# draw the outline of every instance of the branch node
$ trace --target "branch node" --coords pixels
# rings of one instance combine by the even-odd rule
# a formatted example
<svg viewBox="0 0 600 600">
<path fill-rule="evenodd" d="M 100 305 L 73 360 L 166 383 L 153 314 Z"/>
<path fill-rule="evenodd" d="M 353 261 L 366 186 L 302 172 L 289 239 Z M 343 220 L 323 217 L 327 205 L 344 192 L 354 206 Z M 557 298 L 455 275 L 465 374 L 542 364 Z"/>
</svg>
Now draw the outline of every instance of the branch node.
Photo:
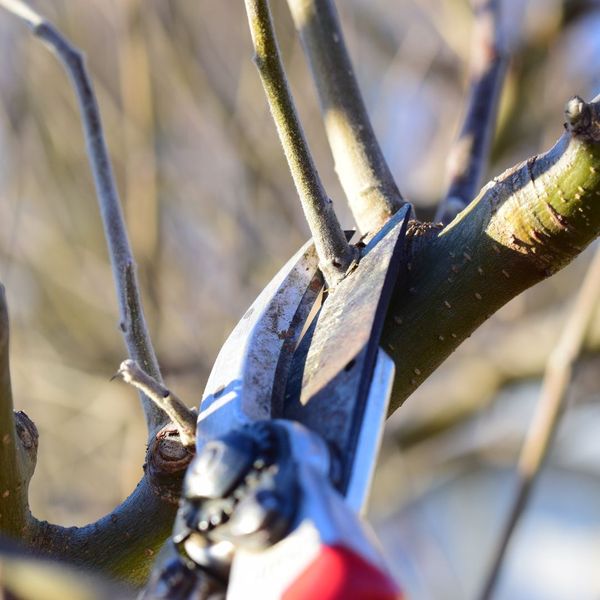
<svg viewBox="0 0 600 600">
<path fill-rule="evenodd" d="M 598 102 L 587 103 L 580 97 L 576 95 L 567 101 L 565 108 L 566 128 L 573 136 L 589 142 L 600 142 L 600 108 Z"/>
<path fill-rule="evenodd" d="M 195 444 L 196 412 L 188 407 L 176 396 L 150 375 L 143 371 L 135 361 L 128 359 L 121 363 L 119 370 L 111 379 L 119 377 L 125 382 L 133 386 L 147 396 L 160 409 L 166 414 L 176 427 L 182 444 L 187 448 L 192 448 Z"/>
</svg>

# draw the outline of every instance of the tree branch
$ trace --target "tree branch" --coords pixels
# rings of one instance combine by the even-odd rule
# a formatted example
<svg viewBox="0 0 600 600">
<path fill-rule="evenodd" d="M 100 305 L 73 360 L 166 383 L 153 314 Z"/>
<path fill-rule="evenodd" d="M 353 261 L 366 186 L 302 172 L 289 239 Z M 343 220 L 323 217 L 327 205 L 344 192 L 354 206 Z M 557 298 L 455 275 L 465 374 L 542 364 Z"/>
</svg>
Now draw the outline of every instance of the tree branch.
<svg viewBox="0 0 600 600">
<path fill-rule="evenodd" d="M 353 70 L 333 0 L 288 0 L 288 4 L 301 39 L 315 82 L 323 115 L 326 132 L 335 162 L 336 171 L 343 187 L 359 229 L 364 233 L 377 231 L 404 203 L 373 131 Z"/>
<path fill-rule="evenodd" d="M 536 410 L 526 436 L 520 455 L 517 468 L 517 486 L 507 520 L 486 578 L 480 598 L 486 600 L 492 597 L 512 535 L 528 503 L 534 483 L 545 461 L 564 406 L 575 362 L 581 353 L 589 325 L 596 311 L 600 294 L 600 248 L 596 253 L 587 273 L 569 317 L 564 325 L 561 336 L 548 361 Z"/>
<path fill-rule="evenodd" d="M 255 53 L 255 60 L 278 132 L 307 221 L 311 230 L 320 261 L 320 266 L 329 284 L 333 285 L 343 277 L 354 262 L 356 255 L 353 249 L 347 242 L 333 209 L 332 202 L 327 196 L 313 161 L 297 114 L 281 60 L 269 9 L 268 0 L 247 0 L 245 1 Z"/>
<path fill-rule="evenodd" d="M 20 0 L 0 0 L 0 6 L 25 21 L 35 36 L 46 42 L 56 55 L 69 76 L 77 97 L 81 113 L 89 160 L 94 179 L 114 276 L 120 310 L 121 327 L 130 357 L 140 364 L 156 381 L 161 379 L 159 367 L 146 325 L 135 270 L 135 265 L 124 223 L 122 212 L 103 131 L 100 114 L 92 83 L 87 73 L 82 54 L 67 41 L 55 27 Z M 150 437 L 166 423 L 166 416 L 148 398 L 141 397 Z"/>
<path fill-rule="evenodd" d="M 193 453 L 183 448 L 173 427 L 169 426 L 163 430 L 150 442 L 144 476 L 132 494 L 111 513 L 92 524 L 82 527 L 61 527 L 31 517 L 20 537 L 28 550 L 53 559 L 65 561 L 102 572 L 137 585 L 143 584 L 149 573 L 157 553 L 170 533 L 177 508 L 182 480 Z"/>
<path fill-rule="evenodd" d="M 37 449 L 37 429 L 24 413 L 14 413 L 12 396 L 9 359 L 9 322 L 4 287 L 0 284 L 0 531 L 5 535 L 18 538 L 29 517 L 28 496 L 28 488 L 35 464 Z"/>
<path fill-rule="evenodd" d="M 162 411 L 168 415 L 171 421 L 177 428 L 182 444 L 186 447 L 191 448 L 195 447 L 195 437 L 197 416 L 195 411 L 189 408 L 174 394 L 146 373 L 133 360 L 126 360 L 121 363 L 117 376 L 121 377 L 125 382 L 135 387 L 153 401 Z"/>
<path fill-rule="evenodd" d="M 130 600 L 135 597 L 135 591 L 132 587 L 103 578 L 90 572 L 68 566 L 64 563 L 59 563 L 33 556 L 18 546 L 0 538 L 0 597 L 8 599 L 33 600 L 56 598 L 68 598 L 68 600 Z"/>
<path fill-rule="evenodd" d="M 23 412 L 13 413 L 8 357 L 8 318 L 3 289 L 0 285 L 0 533 L 23 542 L 27 549 L 54 559 L 66 560 L 125 579 L 137 585 L 143 583 L 150 570 L 156 553 L 170 533 L 186 468 L 193 456 L 193 451 L 183 447 L 175 427 L 170 425 L 151 438 L 147 450 L 144 476 L 133 493 L 109 515 L 88 526 L 65 528 L 37 520 L 30 512 L 28 504 L 28 485 L 33 474 L 36 460 L 38 435 L 35 426 Z"/>
<path fill-rule="evenodd" d="M 499 0 L 471 0 L 475 16 L 470 71 L 470 91 L 466 112 L 460 134 L 450 152 L 448 163 L 449 189 L 436 214 L 435 220 L 446 224 L 451 222 L 461 210 L 465 208 L 475 196 L 486 166 L 496 121 L 499 101 L 507 69 L 508 57 L 501 31 L 500 6 Z"/>
<path fill-rule="evenodd" d="M 494 312 L 517 294 L 562 268 L 583 250 L 600 233 L 600 97 L 589 105 L 576 98 L 567 104 L 567 131 L 551 150 L 509 170 L 486 186 L 474 202 L 446 228 L 416 223 L 412 225 L 409 271 L 402 288 L 398 289 L 389 311 L 382 342 L 396 362 L 396 374 L 391 409 L 397 408 L 424 379 L 467 337 Z"/>
<path fill-rule="evenodd" d="M 37 446 L 37 430 L 23 413 L 16 413 L 16 424 L 13 420 L 8 363 L 8 322 L 3 293 L 0 304 L 0 466 L 0 530 L 23 541 L 27 548 L 49 557 L 103 570 L 137 584 L 143 583 L 159 548 L 169 534 L 176 511 L 183 475 L 194 453 L 183 447 L 176 430 L 171 426 L 160 428 L 169 418 L 147 398 L 142 397 L 149 435 L 144 476 L 134 492 L 109 515 L 88 526 L 64 528 L 35 519 L 30 513 L 27 502 L 27 486 L 33 471 Z M 125 228 L 96 100 L 81 54 L 52 26 L 20 0 L 0 0 L 0 6 L 24 20 L 36 36 L 50 45 L 71 78 L 81 110 L 89 158 L 94 178 L 117 289 L 121 315 L 121 325 L 129 352 L 155 380 L 160 380 L 160 373 L 144 319 L 135 272 L 135 267 Z"/>
</svg>

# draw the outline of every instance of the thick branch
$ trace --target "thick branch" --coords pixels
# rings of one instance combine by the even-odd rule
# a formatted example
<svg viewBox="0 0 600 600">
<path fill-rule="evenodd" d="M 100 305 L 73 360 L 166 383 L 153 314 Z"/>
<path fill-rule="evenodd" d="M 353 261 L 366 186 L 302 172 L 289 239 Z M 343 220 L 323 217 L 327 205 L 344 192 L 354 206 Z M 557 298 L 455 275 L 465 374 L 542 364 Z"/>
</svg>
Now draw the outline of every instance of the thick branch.
<svg viewBox="0 0 600 600">
<path fill-rule="evenodd" d="M 106 579 L 90 572 L 52 561 L 33 556 L 17 545 L 0 538 L 0 596 L 4 599 L 35 600 L 57 598 L 72 600 L 130 600 L 135 597 L 135 590 L 129 586 Z"/>
<path fill-rule="evenodd" d="M 549 359 L 545 373 L 541 392 L 536 409 L 522 448 L 517 468 L 517 487 L 506 523 L 480 597 L 484 600 L 491 598 L 495 589 L 512 535 L 528 503 L 533 486 L 547 456 L 550 445 L 566 400 L 568 387 L 571 381 L 574 364 L 581 352 L 589 326 L 596 311 L 600 294 L 600 250 L 597 250 L 568 319 L 563 328 L 562 334 Z"/>
<path fill-rule="evenodd" d="M 355 259 L 355 254 L 347 242 L 333 209 L 332 202 L 327 196 L 313 161 L 298 118 L 281 60 L 269 9 L 268 0 L 245 0 L 255 53 L 255 60 L 278 132 L 307 221 L 311 230 L 319 258 L 321 268 L 328 282 L 334 284 L 343 277 Z"/>
<path fill-rule="evenodd" d="M 0 6 L 24 20 L 35 35 L 47 43 L 54 52 L 69 75 L 75 91 L 81 112 L 89 160 L 93 174 L 116 286 L 121 318 L 121 327 L 130 356 L 144 368 L 154 379 L 160 380 L 160 372 L 145 321 L 135 270 L 135 265 L 124 223 L 121 207 L 103 131 L 100 114 L 92 83 L 87 73 L 82 54 L 67 41 L 57 29 L 19 0 L 0 0 Z M 149 434 L 153 434 L 166 423 L 166 415 L 155 406 L 148 398 L 142 397 Z"/>
<path fill-rule="evenodd" d="M 20 538 L 27 549 L 57 560 L 66 561 L 102 572 L 137 585 L 144 583 L 160 548 L 170 534 L 177 507 L 183 476 L 193 454 L 183 447 L 173 427 L 169 426 L 160 432 L 149 444 L 144 476 L 132 494 L 111 513 L 94 523 L 83 527 L 63 527 L 36 520 L 30 516 L 26 526 L 21 532 Z"/>
<path fill-rule="evenodd" d="M 13 407 L 9 361 L 9 322 L 4 287 L 0 284 L 0 532 L 4 535 L 18 538 L 27 521 L 29 512 L 27 495 L 29 482 L 32 475 L 35 462 L 37 446 L 37 431 L 24 413 L 14 415 Z M 27 446 L 23 446 L 23 441 L 28 442 Z"/>
<path fill-rule="evenodd" d="M 439 207 L 435 220 L 446 224 L 452 221 L 458 213 L 466 207 L 475 196 L 486 166 L 496 121 L 499 101 L 507 68 L 508 56 L 500 29 L 500 0 L 472 0 L 473 10 L 475 15 L 470 72 L 470 92 L 465 117 L 459 136 L 450 152 L 448 163 L 449 187 L 446 197 Z"/>
<path fill-rule="evenodd" d="M 397 408 L 423 380 L 468 336 L 494 312 L 517 294 L 563 267 L 582 251 L 600 232 L 600 110 L 598 100 L 586 105 L 577 99 L 568 104 L 569 130 L 548 153 L 533 158 L 506 172 L 483 189 L 477 199 L 444 230 L 434 226 L 414 225 L 412 233 L 412 256 L 406 286 L 398 290 L 389 313 L 382 343 L 396 361 L 396 379 L 391 408 Z"/>
<path fill-rule="evenodd" d="M 301 39 L 316 85 L 328 139 L 334 158 L 338 176 L 343 187 L 359 229 L 364 233 L 377 231 L 404 203 L 373 131 L 353 70 L 333 0 L 288 0 L 288 4 Z"/>
</svg>

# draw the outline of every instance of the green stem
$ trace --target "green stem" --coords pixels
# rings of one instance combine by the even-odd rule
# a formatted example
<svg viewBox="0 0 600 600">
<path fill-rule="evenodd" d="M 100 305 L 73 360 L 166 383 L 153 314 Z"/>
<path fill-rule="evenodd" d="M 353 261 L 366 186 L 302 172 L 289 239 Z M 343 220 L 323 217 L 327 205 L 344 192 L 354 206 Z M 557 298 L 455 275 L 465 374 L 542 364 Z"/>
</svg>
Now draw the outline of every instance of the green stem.
<svg viewBox="0 0 600 600">
<path fill-rule="evenodd" d="M 4 287 L 0 284 L 0 532 L 4 535 L 9 537 L 18 538 L 27 522 L 29 513 L 27 493 L 31 470 L 25 462 L 27 458 L 18 435 L 13 407 L 9 360 L 9 324 Z"/>
<path fill-rule="evenodd" d="M 308 223 L 311 230 L 319 258 L 321 268 L 328 282 L 334 284 L 342 278 L 355 259 L 355 253 L 347 242 L 314 164 L 297 114 L 281 60 L 267 0 L 246 0 L 246 7 L 255 53 L 255 60 L 284 151 Z"/>
</svg>

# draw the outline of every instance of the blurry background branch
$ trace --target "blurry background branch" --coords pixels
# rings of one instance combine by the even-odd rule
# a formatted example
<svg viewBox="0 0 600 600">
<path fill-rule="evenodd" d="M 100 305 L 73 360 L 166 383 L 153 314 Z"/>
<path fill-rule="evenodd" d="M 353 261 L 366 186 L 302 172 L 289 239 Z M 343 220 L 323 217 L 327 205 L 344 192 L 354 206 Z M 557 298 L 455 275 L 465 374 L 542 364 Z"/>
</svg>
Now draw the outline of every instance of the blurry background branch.
<svg viewBox="0 0 600 600">
<path fill-rule="evenodd" d="M 600 249 L 596 252 L 559 339 L 549 357 L 536 410 L 529 427 L 518 461 L 516 486 L 507 519 L 482 588 L 481 600 L 488 600 L 493 597 L 511 539 L 514 531 L 527 507 L 535 481 L 545 461 L 562 412 L 564 409 L 575 363 L 582 352 L 592 319 L 597 311 L 600 297 Z"/>
<path fill-rule="evenodd" d="M 448 165 L 449 189 L 435 216 L 435 221 L 447 224 L 474 199 L 479 189 L 487 163 L 495 128 L 498 109 L 507 67 L 508 55 L 506 36 L 502 30 L 501 7 L 501 0 L 471 0 L 474 17 L 469 83 L 470 89 L 464 119 L 460 133 L 449 153 Z"/>
</svg>

